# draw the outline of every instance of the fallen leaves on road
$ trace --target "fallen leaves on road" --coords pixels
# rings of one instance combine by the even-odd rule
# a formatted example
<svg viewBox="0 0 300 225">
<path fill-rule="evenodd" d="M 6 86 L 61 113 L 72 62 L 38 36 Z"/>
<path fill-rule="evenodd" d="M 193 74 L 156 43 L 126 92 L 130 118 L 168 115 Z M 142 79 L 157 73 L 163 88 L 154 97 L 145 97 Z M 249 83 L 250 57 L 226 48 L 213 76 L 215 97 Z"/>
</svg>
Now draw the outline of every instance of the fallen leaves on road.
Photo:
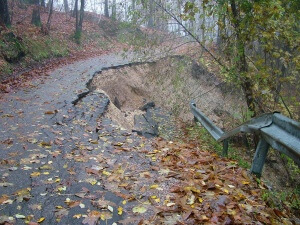
<svg viewBox="0 0 300 225">
<path fill-rule="evenodd" d="M 258 184 L 247 171 L 239 167 L 236 161 L 222 158 L 211 152 L 205 151 L 190 143 L 166 141 L 160 138 L 148 140 L 125 131 L 105 117 L 94 116 L 93 112 L 99 109 L 101 101 L 106 102 L 104 96 L 98 95 L 97 101 L 91 100 L 86 102 L 82 101 L 68 109 L 60 109 L 56 114 L 63 113 L 64 123 L 59 123 L 44 114 L 46 110 L 41 110 L 38 119 L 32 119 L 37 122 L 31 131 L 26 134 L 13 130 L 14 138 L 4 137 L 1 143 L 7 158 L 2 159 L 0 165 L 3 172 L 0 184 L 1 190 L 0 204 L 3 208 L 3 213 L 0 217 L 0 224 L 12 224 L 25 222 L 34 225 L 41 223 L 80 224 L 94 225 L 102 221 L 109 224 L 180 224 L 290 224 L 288 210 L 279 211 L 269 208 L 261 198 L 263 183 Z M 7 122 L 8 118 L 1 118 Z"/>
</svg>

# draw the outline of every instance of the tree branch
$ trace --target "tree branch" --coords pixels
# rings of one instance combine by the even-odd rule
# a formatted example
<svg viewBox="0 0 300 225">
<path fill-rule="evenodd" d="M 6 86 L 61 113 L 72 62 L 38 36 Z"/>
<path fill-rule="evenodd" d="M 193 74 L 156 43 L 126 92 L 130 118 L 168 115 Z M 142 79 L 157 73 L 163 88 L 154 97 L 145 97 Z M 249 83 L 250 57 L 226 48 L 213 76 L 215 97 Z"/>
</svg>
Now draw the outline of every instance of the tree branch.
<svg viewBox="0 0 300 225">
<path fill-rule="evenodd" d="M 213 59 L 215 61 L 223 68 L 227 71 L 229 71 L 229 69 L 222 63 L 220 59 L 219 59 L 208 50 L 195 35 L 184 26 L 174 14 L 169 11 L 163 6 L 160 4 L 155 0 L 153 0 L 155 4 L 161 8 L 177 22 L 185 31 L 186 32 L 203 48 Z"/>
</svg>

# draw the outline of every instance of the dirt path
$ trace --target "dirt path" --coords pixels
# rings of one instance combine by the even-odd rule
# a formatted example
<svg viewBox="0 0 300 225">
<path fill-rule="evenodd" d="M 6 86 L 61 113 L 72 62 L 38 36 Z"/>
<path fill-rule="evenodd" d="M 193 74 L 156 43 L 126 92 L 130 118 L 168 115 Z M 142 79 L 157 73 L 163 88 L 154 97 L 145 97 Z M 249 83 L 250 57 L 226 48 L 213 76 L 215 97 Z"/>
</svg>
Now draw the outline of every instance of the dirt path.
<svg viewBox="0 0 300 225">
<path fill-rule="evenodd" d="M 219 158 L 215 155 L 201 150 L 192 144 L 167 142 L 160 139 L 147 140 L 127 130 L 123 129 L 106 117 L 104 113 L 109 103 L 108 97 L 96 91 L 91 92 L 86 88 L 96 71 L 112 65 L 126 64 L 127 61 L 116 55 L 106 55 L 101 57 L 86 60 L 65 66 L 54 71 L 45 80 L 36 80 L 31 87 L 21 89 L 3 97 L 0 103 L 0 125 L 1 129 L 0 140 L 0 224 L 90 224 L 208 224 L 255 223 L 259 224 L 264 223 L 286 221 L 286 215 L 283 211 L 278 216 L 260 199 L 260 188 L 243 169 L 239 168 L 235 162 Z"/>
</svg>

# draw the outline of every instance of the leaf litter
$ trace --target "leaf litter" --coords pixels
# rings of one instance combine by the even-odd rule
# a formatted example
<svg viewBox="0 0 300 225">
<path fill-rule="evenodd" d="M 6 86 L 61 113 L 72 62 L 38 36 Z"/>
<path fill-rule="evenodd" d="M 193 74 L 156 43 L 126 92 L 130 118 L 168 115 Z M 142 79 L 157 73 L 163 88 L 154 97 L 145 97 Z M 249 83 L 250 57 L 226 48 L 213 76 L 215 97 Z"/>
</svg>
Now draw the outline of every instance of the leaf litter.
<svg viewBox="0 0 300 225">
<path fill-rule="evenodd" d="M 83 224 L 94 225 L 102 221 L 112 221 L 118 224 L 256 224 L 292 224 L 289 220 L 289 212 L 285 210 L 279 212 L 275 209 L 269 208 L 261 198 L 263 183 L 259 184 L 243 169 L 238 167 L 237 162 L 219 157 L 190 143 L 172 142 L 159 138 L 148 140 L 123 130 L 104 116 L 94 120 L 95 116 L 91 116 L 99 107 L 93 105 L 96 101 L 78 103 L 78 106 L 66 110 L 64 117 L 68 119 L 62 123 L 51 123 L 50 116 L 46 116 L 43 122 L 36 126 L 37 132 L 27 135 L 17 134 L 24 139 L 22 149 L 24 155 L 15 154 L 1 163 L 1 170 L 7 172 L 5 177 L 3 173 L 0 185 L 2 191 L 0 199 L 1 210 L 0 223 L 5 224 L 12 224 L 25 220 L 28 224 L 45 223 L 50 223 L 49 215 L 38 213 L 50 211 L 54 215 L 54 223 L 63 224 Z M 1 144 L 5 149 L 12 148 L 21 148 L 17 144 L 17 138 L 5 138 Z M 40 113 L 59 116 L 62 110 L 50 112 L 43 109 Z M 18 210 L 20 204 L 28 205 L 28 211 Z M 22 184 L 13 178 L 19 174 Z M 73 115 L 77 109 L 80 118 Z M 11 213 L 7 205 L 14 209 Z M 48 205 L 49 198 L 53 202 Z M 14 167 L 18 169 L 8 169 Z"/>
</svg>

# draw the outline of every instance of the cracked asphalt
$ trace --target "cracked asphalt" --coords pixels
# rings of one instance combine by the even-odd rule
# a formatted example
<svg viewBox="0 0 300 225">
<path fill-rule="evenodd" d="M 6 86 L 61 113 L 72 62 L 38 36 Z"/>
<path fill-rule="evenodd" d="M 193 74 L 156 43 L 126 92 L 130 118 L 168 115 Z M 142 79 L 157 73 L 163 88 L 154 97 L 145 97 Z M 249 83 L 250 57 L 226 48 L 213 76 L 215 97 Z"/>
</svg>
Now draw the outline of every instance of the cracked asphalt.
<svg viewBox="0 0 300 225">
<path fill-rule="evenodd" d="M 141 145 L 146 149 L 152 148 L 143 144 L 143 138 L 122 129 L 108 119 L 102 116 L 110 100 L 105 95 L 88 90 L 87 85 L 96 73 L 106 67 L 122 65 L 129 63 L 120 56 L 112 54 L 86 60 L 67 65 L 52 71 L 45 79 L 35 80 L 30 87 L 20 89 L 3 97 L 0 103 L 0 201 L 0 224 L 39 224 L 116 224 L 127 214 L 122 212 L 124 205 L 124 194 L 113 193 L 109 183 L 102 182 L 101 178 L 94 178 L 86 175 L 107 174 L 106 169 L 119 167 L 127 163 L 129 158 L 140 163 L 142 159 L 136 154 L 126 154 L 117 158 L 110 157 L 118 147 L 127 148 L 134 148 Z M 94 215 L 99 207 L 103 213 L 98 215 Z"/>
</svg>

